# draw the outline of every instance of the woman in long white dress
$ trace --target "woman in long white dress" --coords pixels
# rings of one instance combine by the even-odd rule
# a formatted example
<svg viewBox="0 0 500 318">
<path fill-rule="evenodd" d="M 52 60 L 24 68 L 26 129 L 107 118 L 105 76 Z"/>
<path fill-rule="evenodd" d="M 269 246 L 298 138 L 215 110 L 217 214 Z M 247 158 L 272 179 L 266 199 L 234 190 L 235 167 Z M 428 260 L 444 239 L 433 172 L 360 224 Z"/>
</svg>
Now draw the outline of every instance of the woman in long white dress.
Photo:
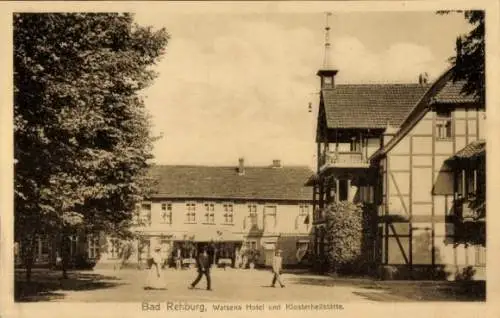
<svg viewBox="0 0 500 318">
<path fill-rule="evenodd" d="M 145 289 L 166 289 L 164 278 L 161 267 L 162 263 L 162 259 L 160 253 L 161 247 L 156 247 L 149 260 L 151 266 L 148 271 L 148 275 L 147 276 Z"/>
</svg>

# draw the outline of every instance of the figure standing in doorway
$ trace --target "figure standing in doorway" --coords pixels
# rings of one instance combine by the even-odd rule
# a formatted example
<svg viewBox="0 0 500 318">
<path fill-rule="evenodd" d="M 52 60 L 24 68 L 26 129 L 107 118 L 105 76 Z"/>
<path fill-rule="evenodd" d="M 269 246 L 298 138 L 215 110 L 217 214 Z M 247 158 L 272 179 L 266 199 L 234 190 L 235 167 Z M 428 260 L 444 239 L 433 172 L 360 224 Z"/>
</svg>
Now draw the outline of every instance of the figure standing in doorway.
<svg viewBox="0 0 500 318">
<path fill-rule="evenodd" d="M 181 249 L 178 247 L 176 251 L 175 261 L 176 269 L 178 270 L 182 269 L 182 260 Z"/>
<path fill-rule="evenodd" d="M 273 260 L 272 266 L 273 278 L 272 282 L 271 287 L 275 287 L 276 281 L 280 284 L 281 288 L 284 288 L 285 286 L 282 282 L 280 277 L 282 269 L 282 258 L 281 253 L 282 251 L 278 249 L 275 253 Z"/>
</svg>

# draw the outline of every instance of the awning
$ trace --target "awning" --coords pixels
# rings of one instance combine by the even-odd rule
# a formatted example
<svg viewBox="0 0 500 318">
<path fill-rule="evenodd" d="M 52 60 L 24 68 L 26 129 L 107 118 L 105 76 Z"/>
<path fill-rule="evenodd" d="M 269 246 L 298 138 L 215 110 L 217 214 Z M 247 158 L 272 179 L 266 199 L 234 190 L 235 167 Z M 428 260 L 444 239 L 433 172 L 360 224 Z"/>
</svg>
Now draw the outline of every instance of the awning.
<svg viewBox="0 0 500 318">
<path fill-rule="evenodd" d="M 239 241 L 243 241 L 242 235 L 231 232 L 232 231 L 217 229 L 205 229 L 192 233 L 187 236 L 192 237 L 193 241 L 198 242 L 212 242 L 210 241 L 218 242 Z"/>
<path fill-rule="evenodd" d="M 453 158 L 460 159 L 471 159 L 486 155 L 485 154 L 486 148 L 486 141 L 484 140 L 478 140 L 470 143 L 466 146 L 457 152 L 453 157 Z"/>
</svg>

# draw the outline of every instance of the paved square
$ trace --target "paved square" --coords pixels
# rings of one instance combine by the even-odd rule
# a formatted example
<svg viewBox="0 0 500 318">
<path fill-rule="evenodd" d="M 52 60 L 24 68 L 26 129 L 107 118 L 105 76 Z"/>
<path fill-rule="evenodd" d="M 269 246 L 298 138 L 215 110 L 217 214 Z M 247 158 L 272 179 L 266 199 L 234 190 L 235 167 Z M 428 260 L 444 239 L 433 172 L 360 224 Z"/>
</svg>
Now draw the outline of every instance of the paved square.
<svg viewBox="0 0 500 318">
<path fill-rule="evenodd" d="M 269 270 L 256 270 L 212 269 L 212 291 L 205 290 L 207 282 L 203 279 L 194 290 L 187 289 L 198 273 L 194 269 L 178 271 L 174 269 L 163 269 L 166 290 L 145 290 L 144 288 L 148 271 L 131 269 L 117 270 L 103 270 L 71 272 L 69 280 L 61 280 L 59 271 L 38 270 L 33 273 L 34 284 L 28 285 L 23 282 L 23 273 L 17 273 L 16 300 L 25 301 L 109 302 L 178 301 L 201 302 L 250 302 L 254 301 L 293 302 L 324 302 L 335 303 L 385 301 L 390 302 L 440 300 L 445 301 L 468 300 L 484 300 L 481 296 L 470 297 L 472 293 L 461 294 L 462 285 L 452 282 L 441 282 L 429 281 L 425 282 L 399 281 L 385 282 L 368 279 L 357 279 L 335 278 L 304 273 L 286 273 L 282 275 L 286 288 L 270 287 L 272 276 Z M 480 286 L 472 295 L 484 293 L 484 285 L 476 284 L 472 287 Z"/>
</svg>

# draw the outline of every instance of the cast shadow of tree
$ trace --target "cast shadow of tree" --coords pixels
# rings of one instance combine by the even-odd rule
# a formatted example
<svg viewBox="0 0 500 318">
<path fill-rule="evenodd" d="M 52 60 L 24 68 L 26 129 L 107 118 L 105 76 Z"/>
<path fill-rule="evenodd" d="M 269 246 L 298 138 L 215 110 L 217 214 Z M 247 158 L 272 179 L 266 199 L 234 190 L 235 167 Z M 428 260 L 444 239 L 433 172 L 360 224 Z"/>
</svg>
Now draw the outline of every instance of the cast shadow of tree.
<svg viewBox="0 0 500 318">
<path fill-rule="evenodd" d="M 388 301 L 392 302 L 397 301 L 403 302 L 414 301 L 485 301 L 485 281 L 425 281 L 381 281 L 373 279 L 368 279 L 332 278 L 323 276 L 317 277 L 305 274 L 303 275 L 296 275 L 292 278 L 287 279 L 290 284 L 295 285 L 307 285 L 311 286 L 332 288 L 332 289 L 345 287 L 354 288 L 352 292 L 355 295 L 360 296 L 369 301 Z M 327 298 L 329 293 L 323 293 Z"/>
<path fill-rule="evenodd" d="M 119 278 L 112 276 L 106 276 L 92 273 L 70 272 L 68 279 L 61 279 L 59 271 L 44 271 L 39 273 L 34 273 L 31 282 L 27 282 L 24 278 L 24 272 L 16 272 L 14 286 L 14 298 L 16 302 L 25 302 L 54 301 L 61 300 L 66 297 L 66 291 L 89 291 L 103 289 L 111 289 L 124 284 Z"/>
</svg>

